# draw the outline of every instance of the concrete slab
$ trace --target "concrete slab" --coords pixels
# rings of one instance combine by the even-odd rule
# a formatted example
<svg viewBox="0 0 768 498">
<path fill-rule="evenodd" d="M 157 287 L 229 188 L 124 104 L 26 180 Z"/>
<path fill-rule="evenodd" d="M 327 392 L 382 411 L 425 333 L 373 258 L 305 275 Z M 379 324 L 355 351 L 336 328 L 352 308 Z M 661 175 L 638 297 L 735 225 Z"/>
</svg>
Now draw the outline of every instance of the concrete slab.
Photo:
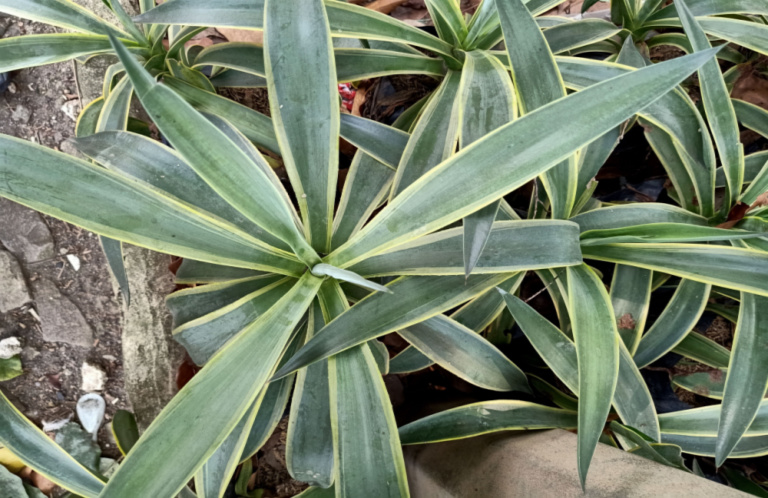
<svg viewBox="0 0 768 498">
<path fill-rule="evenodd" d="M 603 444 L 598 445 L 588 476 L 586 492 L 582 491 L 578 477 L 576 454 L 577 436 L 572 433 L 560 430 L 533 432 L 494 434 L 450 442 L 406 447 L 405 458 L 412 498 L 525 497 L 548 498 L 618 497 L 625 498 L 648 498 L 694 496 L 698 498 L 735 498 L 751 496 L 739 491 L 673 468 L 668 467 Z"/>
</svg>

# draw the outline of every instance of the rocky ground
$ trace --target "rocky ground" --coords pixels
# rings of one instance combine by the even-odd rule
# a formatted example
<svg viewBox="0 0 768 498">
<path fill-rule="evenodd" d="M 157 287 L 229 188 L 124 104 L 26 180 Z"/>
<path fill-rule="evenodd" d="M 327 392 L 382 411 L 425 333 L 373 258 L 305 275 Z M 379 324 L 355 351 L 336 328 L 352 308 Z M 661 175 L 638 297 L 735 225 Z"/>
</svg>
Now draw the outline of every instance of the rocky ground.
<svg viewBox="0 0 768 498">
<path fill-rule="evenodd" d="M 24 374 L 2 384 L 2 390 L 30 419 L 42 426 L 73 417 L 76 401 L 87 392 L 97 392 L 106 398 L 108 420 L 120 408 L 129 408 L 122 381 L 121 326 L 121 304 L 113 289 L 106 263 L 96 235 L 35 212 L 5 199 L 0 199 L 0 304 L 0 340 L 17 337 L 21 346 L 21 358 Z M 60 150 L 71 150 L 66 140 L 74 134 L 75 121 L 81 107 L 72 63 L 62 63 L 21 71 L 13 75 L 11 85 L 0 97 L 0 132 Z M 0 19 L 0 31 L 6 37 L 54 31 L 47 26 L 6 17 Z M 103 427 L 100 434 L 101 447 L 106 455 L 117 456 L 116 448 L 107 429 Z"/>
</svg>

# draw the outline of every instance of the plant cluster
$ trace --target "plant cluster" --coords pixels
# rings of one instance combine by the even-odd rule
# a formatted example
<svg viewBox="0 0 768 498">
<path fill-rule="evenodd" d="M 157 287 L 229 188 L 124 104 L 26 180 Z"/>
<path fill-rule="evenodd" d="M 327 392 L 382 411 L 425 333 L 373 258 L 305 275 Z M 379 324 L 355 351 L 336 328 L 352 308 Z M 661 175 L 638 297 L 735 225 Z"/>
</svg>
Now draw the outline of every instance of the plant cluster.
<svg viewBox="0 0 768 498">
<path fill-rule="evenodd" d="M 141 14 L 131 19 L 116 0 L 106 1 L 122 24 L 116 27 L 65 0 L 0 0 L 0 11 L 77 31 L 0 40 L 0 71 L 108 53 L 119 57 L 105 77 L 104 96 L 82 111 L 75 145 L 90 161 L 74 158 L 12 137 L 0 136 L 0 195 L 99 234 L 126 297 L 120 244 L 124 242 L 183 257 L 177 282 L 197 285 L 168 296 L 177 339 L 202 368 L 133 446 L 109 480 L 81 466 L 14 409 L 5 398 L 0 399 L 0 441 L 33 468 L 71 492 L 87 497 L 175 497 L 194 478 L 197 497 L 221 497 L 239 463 L 250 459 L 272 433 L 290 402 L 286 460 L 291 476 L 311 485 L 305 496 L 408 496 L 401 445 L 442 441 L 502 430 L 561 428 L 578 430 L 578 469 L 583 484 L 598 440 L 685 470 L 682 453 L 716 457 L 716 461 L 768 454 L 768 405 L 763 399 L 768 381 L 768 209 L 768 153 L 744 154 L 738 123 L 768 138 L 768 111 L 729 96 L 733 83 L 768 55 L 768 4 L 761 0 L 611 1 L 610 20 L 540 16 L 562 0 L 484 0 L 473 17 L 463 15 L 456 0 L 426 0 L 438 37 L 360 6 L 333 0 L 203 0 L 141 1 Z M 434 364 L 485 390 L 522 393 L 538 402 L 504 399 L 461 406 L 398 428 L 381 374 L 414 372 Z M 676 203 L 604 203 L 595 198 L 595 177 L 623 135 L 639 126 L 670 177 L 667 192 Z M 435 92 L 406 110 L 392 126 L 340 112 L 337 84 L 395 74 L 426 74 L 441 81 Z M 671 352 L 724 371 L 720 381 L 709 379 L 708 394 L 721 404 L 659 415 L 640 370 Z M 515 365 L 483 332 L 503 336 L 512 316 L 547 368 Z M 208 25 L 263 30 L 265 44 L 225 43 L 202 49 L 184 44 Z M 708 306 L 736 322 L 735 344 L 730 351 L 692 330 Z M 224 87 L 268 87 L 271 118 L 217 94 Z M 542 281 L 557 311 L 557 325 L 517 297 L 525 278 Z M 170 146 L 147 137 L 148 125 L 128 116 L 134 95 Z M 340 135 L 358 148 L 342 187 L 338 189 Z M 379 337 L 396 332 L 411 345 L 391 360 Z M 654 64 L 648 50 L 669 44 L 690 54 Z M 668 295 L 663 313 L 646 328 L 651 299 Z M 271 157 L 279 157 L 289 176 L 290 189 L 277 178 Z M 688 96 L 693 74 L 698 74 L 699 102 Z M 613 271 L 607 291 L 603 275 L 588 263 Z M 694 390 L 702 380 L 684 378 L 677 383 Z"/>
</svg>

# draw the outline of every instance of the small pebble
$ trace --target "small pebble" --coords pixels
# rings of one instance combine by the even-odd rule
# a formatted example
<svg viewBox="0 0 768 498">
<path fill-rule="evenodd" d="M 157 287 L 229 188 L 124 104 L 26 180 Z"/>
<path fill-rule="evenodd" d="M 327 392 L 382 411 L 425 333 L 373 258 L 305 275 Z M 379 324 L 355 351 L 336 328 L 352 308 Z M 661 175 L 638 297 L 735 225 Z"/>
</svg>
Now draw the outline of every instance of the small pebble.
<svg viewBox="0 0 768 498">
<path fill-rule="evenodd" d="M 0 341 L 0 359 L 8 359 L 21 353 L 22 349 L 19 339 L 16 337 L 10 337 Z"/>
<path fill-rule="evenodd" d="M 72 267 L 76 272 L 80 270 L 81 264 L 80 259 L 75 255 L 69 254 L 67 254 L 66 257 Z"/>
<path fill-rule="evenodd" d="M 86 392 L 97 391 L 103 390 L 107 379 L 106 373 L 98 366 L 85 362 L 82 366 L 81 370 L 82 382 L 81 389 Z"/>
</svg>

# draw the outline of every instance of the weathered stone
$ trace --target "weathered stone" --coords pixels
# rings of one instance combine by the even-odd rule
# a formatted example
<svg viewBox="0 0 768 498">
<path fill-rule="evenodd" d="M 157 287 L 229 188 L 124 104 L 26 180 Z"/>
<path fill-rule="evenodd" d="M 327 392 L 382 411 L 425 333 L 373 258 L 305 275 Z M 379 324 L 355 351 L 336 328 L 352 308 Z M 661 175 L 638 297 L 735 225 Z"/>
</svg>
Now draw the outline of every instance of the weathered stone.
<svg viewBox="0 0 768 498">
<path fill-rule="evenodd" d="M 33 289 L 36 305 L 41 321 L 43 339 L 49 342 L 60 342 L 83 347 L 92 347 L 94 338 L 92 329 L 81 312 L 66 296 L 62 295 L 54 283 L 42 277 L 33 283 Z"/>
<path fill-rule="evenodd" d="M 0 341 L 0 359 L 8 359 L 14 356 L 18 355 L 22 352 L 22 348 L 19 339 L 16 337 L 10 337 Z"/>
<path fill-rule="evenodd" d="M 32 300 L 31 296 L 19 263 L 12 254 L 0 249 L 0 313 L 4 313 L 8 311 L 19 307 Z"/>
<path fill-rule="evenodd" d="M 577 435 L 561 430 L 554 431 L 493 434 L 450 442 L 406 447 L 404 453 L 411 496 L 415 498 L 429 498 L 525 496 L 567 498 L 602 497 L 653 498 L 682 495 L 706 498 L 745 498 L 749 495 L 728 487 L 603 444 L 598 444 L 590 467 L 585 492 L 581 488 L 577 468 Z"/>
<path fill-rule="evenodd" d="M 54 245 L 52 236 L 48 227 L 37 212 L 4 198 L 0 198 L 0 240 L 7 249 L 22 261 L 29 263 L 54 258 Z"/>
<path fill-rule="evenodd" d="M 86 362 L 81 366 L 81 390 L 85 392 L 99 391 L 103 390 L 107 380 L 107 376 L 103 369 L 99 366 Z"/>
<path fill-rule="evenodd" d="M 18 104 L 11 114 L 11 119 L 16 122 L 19 122 L 23 124 L 27 124 L 31 118 L 31 113 L 29 109 Z"/>
<path fill-rule="evenodd" d="M 174 288 L 173 277 L 168 268 L 171 257 L 140 248 L 124 245 L 126 269 L 131 288 L 131 306 L 125 311 L 122 340 L 125 389 L 136 416 L 139 427 L 144 430 L 176 393 L 176 374 L 183 357 L 183 349 L 172 339 L 171 330 L 172 319 L 165 305 L 164 299 Z"/>
</svg>

